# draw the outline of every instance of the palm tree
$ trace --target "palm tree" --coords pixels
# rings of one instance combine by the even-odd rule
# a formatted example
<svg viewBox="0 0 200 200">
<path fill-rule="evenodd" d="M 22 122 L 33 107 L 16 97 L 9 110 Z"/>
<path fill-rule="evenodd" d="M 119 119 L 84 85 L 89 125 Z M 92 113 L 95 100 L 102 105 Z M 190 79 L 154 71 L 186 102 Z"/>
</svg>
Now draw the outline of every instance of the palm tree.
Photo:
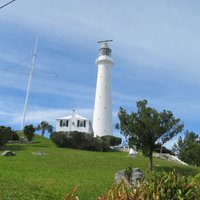
<svg viewBox="0 0 200 200">
<path fill-rule="evenodd" d="M 45 131 L 49 131 L 47 132 L 52 133 L 53 129 L 53 126 L 48 123 L 49 122 L 43 121 L 38 125 L 37 130 L 41 130 L 41 135 L 44 136 L 45 132 Z"/>
</svg>

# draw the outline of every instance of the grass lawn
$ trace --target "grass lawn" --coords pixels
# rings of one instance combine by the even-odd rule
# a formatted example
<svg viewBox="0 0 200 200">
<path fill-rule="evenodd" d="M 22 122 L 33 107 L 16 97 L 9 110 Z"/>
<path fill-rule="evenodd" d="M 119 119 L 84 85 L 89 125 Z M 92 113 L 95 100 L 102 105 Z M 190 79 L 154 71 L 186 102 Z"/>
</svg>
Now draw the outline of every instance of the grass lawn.
<svg viewBox="0 0 200 200">
<path fill-rule="evenodd" d="M 105 152 L 107 153 L 74 150 L 70 149 L 58 148 L 47 139 L 39 136 L 35 137 L 36 144 L 9 144 L 6 148 L 15 152 L 17 156 L 9 157 L 0 156 L 0 200 L 35 200 L 61 200 L 65 194 L 69 192 L 74 186 L 78 186 L 77 194 L 81 200 L 93 200 L 108 190 L 112 185 L 114 181 L 114 175 L 117 171 L 125 168 L 131 164 L 135 167 L 137 167 L 143 172 L 147 171 L 147 159 L 139 154 L 134 158 L 129 158 L 127 153 L 121 152 Z M 164 160 L 154 158 L 154 170 L 159 171 L 170 171 L 174 168 L 183 175 L 192 175 L 200 173 L 200 168 L 183 166 L 183 165 L 174 164 Z M 43 152 L 49 155 L 37 156 L 32 154 L 32 152 Z"/>
</svg>

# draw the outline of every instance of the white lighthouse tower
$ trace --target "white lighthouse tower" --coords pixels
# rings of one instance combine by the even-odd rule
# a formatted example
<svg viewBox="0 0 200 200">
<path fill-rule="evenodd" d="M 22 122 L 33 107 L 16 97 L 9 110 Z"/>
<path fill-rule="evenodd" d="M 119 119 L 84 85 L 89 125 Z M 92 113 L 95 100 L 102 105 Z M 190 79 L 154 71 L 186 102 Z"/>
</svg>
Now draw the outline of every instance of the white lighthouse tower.
<svg viewBox="0 0 200 200">
<path fill-rule="evenodd" d="M 97 43 L 101 43 L 101 45 L 99 51 L 99 55 L 97 59 L 96 58 L 96 62 L 98 69 L 97 81 L 96 88 L 96 92 L 94 109 L 93 122 L 93 126 L 94 136 L 96 136 L 113 135 L 113 131 L 112 108 L 112 95 L 111 74 L 111 68 L 113 64 L 113 61 L 111 57 L 111 50 L 108 45 L 108 41 L 109 42 L 113 40 L 108 40 L 99 42 Z"/>
</svg>

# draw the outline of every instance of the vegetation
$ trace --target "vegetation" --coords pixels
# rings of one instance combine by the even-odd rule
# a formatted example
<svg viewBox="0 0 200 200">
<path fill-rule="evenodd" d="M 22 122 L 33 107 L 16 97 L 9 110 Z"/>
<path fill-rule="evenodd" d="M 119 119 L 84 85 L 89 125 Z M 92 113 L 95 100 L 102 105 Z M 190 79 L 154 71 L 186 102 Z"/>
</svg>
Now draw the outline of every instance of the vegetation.
<svg viewBox="0 0 200 200">
<path fill-rule="evenodd" d="M 184 140 L 181 136 L 179 139 L 177 143 L 173 147 L 174 152 L 177 154 L 180 159 L 189 164 L 193 165 L 200 166 L 200 139 L 198 135 L 193 132 L 192 132 L 187 131 L 186 130 Z"/>
<path fill-rule="evenodd" d="M 118 115 L 120 123 L 115 126 L 120 129 L 121 133 L 126 136 L 130 136 L 136 138 L 141 144 L 142 153 L 149 158 L 149 169 L 152 170 L 153 159 L 153 151 L 155 147 L 156 142 L 159 140 L 162 145 L 168 141 L 183 130 L 183 125 L 180 121 L 180 119 L 174 117 L 171 111 L 162 110 L 164 111 L 159 112 L 155 109 L 147 106 L 147 100 L 137 101 L 137 108 L 138 108 L 137 112 L 133 112 L 128 114 L 124 108 L 120 108 Z"/>
<path fill-rule="evenodd" d="M 133 167 L 134 166 L 130 165 L 126 168 L 125 168 L 124 172 L 126 177 L 129 182 L 131 181 L 132 171 L 133 171 Z"/>
<path fill-rule="evenodd" d="M 101 139 L 102 138 L 95 138 L 89 134 L 84 133 L 75 131 L 71 132 L 58 132 L 51 134 L 50 139 L 59 147 L 63 147 L 77 149 L 85 150 L 98 151 L 109 151 L 109 144 Z"/>
<path fill-rule="evenodd" d="M 25 126 L 23 131 L 24 135 L 27 139 L 29 142 L 29 144 L 32 140 L 34 136 L 34 135 L 36 129 L 32 126 L 34 125 L 28 125 L 26 126 Z"/>
<path fill-rule="evenodd" d="M 116 146 L 120 144 L 121 144 L 122 139 L 114 136 L 108 135 L 104 136 L 103 135 L 100 139 L 107 143 L 109 146 Z"/>
<path fill-rule="evenodd" d="M 41 135 L 44 136 L 45 132 L 46 131 L 51 134 L 53 131 L 53 126 L 48 123 L 49 122 L 43 121 L 38 125 L 37 130 L 41 130 Z"/>
<path fill-rule="evenodd" d="M 169 149 L 164 146 L 160 145 L 162 144 L 157 143 L 156 145 L 155 143 L 155 147 L 154 152 L 161 153 L 170 154 L 171 155 L 175 155 L 173 151 Z"/>
<path fill-rule="evenodd" d="M 184 200 L 192 200 L 199 199 L 200 186 L 199 183 L 194 182 L 194 180 L 190 177 L 185 177 L 180 175 L 175 172 L 165 173 L 166 172 L 162 173 L 152 173 L 147 176 L 147 178 L 140 182 L 138 182 L 137 186 L 133 189 L 128 186 L 124 183 L 120 185 L 114 185 L 113 188 L 106 193 L 101 197 L 100 196 L 99 200 L 114 200 L 118 199 L 129 200 L 144 200 L 142 199 L 149 200 L 179 200 L 177 199 Z"/>
<path fill-rule="evenodd" d="M 12 138 L 14 131 L 12 131 L 12 129 L 10 127 L 0 126 L 0 146 L 4 146 L 11 138 L 12 140 Z"/>
<path fill-rule="evenodd" d="M 39 199 L 44 200 L 61 200 L 72 187 L 77 186 L 77 192 L 76 194 L 80 200 L 92 200 L 96 199 L 106 191 L 113 186 L 114 176 L 117 171 L 124 169 L 131 164 L 139 169 L 146 174 L 147 169 L 145 163 L 148 160 L 139 153 L 133 158 L 127 157 L 128 153 L 120 152 L 100 152 L 76 150 L 56 147 L 51 141 L 46 138 L 36 135 L 34 138 L 35 143 L 30 145 L 24 144 L 7 144 L 6 149 L 16 152 L 16 156 L 12 157 L 0 157 L 0 199 L 7 200 L 11 199 L 16 200 L 26 199 L 27 200 Z M 178 173 L 186 176 L 200 174 L 200 168 L 180 165 L 156 158 L 155 157 L 153 170 L 158 172 L 161 171 L 171 171 L 174 167 Z M 43 152 L 47 155 L 38 156 L 33 154 L 33 152 Z"/>
<path fill-rule="evenodd" d="M 20 139 L 20 138 L 16 131 L 12 131 L 12 140 L 17 141 Z"/>
<path fill-rule="evenodd" d="M 132 148 L 133 146 L 137 149 L 136 150 L 140 149 L 140 140 L 139 142 L 138 138 L 134 137 L 135 136 L 131 137 L 129 135 L 128 144 L 129 148 Z"/>
</svg>

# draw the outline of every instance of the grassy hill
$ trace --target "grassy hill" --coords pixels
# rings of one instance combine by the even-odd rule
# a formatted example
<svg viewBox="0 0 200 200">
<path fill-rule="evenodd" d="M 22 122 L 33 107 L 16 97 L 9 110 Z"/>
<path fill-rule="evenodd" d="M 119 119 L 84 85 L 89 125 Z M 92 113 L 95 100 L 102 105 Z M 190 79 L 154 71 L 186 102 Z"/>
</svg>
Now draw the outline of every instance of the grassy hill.
<svg viewBox="0 0 200 200">
<path fill-rule="evenodd" d="M 127 153 L 121 152 L 108 152 L 104 153 L 74 150 L 71 149 L 57 148 L 50 140 L 36 135 L 35 139 L 36 143 L 34 144 L 9 144 L 6 148 L 15 152 L 17 156 L 9 157 L 0 156 L 0 200 L 12 199 L 29 200 L 57 200 L 62 199 L 63 196 L 75 186 L 78 186 L 77 194 L 81 200 L 91 200 L 95 199 L 109 189 L 112 185 L 114 181 L 114 175 L 117 171 L 125 168 L 131 164 L 135 167 L 138 167 L 144 174 L 147 170 L 147 159 L 139 154 L 134 158 L 128 157 Z M 180 173 L 184 175 L 193 175 L 200 172 L 200 168 L 194 167 L 189 167 L 172 163 L 164 160 L 154 158 L 154 170 L 159 171 L 169 171 L 175 168 Z M 31 154 L 34 152 L 43 152 L 48 155 L 39 156 Z"/>
</svg>

